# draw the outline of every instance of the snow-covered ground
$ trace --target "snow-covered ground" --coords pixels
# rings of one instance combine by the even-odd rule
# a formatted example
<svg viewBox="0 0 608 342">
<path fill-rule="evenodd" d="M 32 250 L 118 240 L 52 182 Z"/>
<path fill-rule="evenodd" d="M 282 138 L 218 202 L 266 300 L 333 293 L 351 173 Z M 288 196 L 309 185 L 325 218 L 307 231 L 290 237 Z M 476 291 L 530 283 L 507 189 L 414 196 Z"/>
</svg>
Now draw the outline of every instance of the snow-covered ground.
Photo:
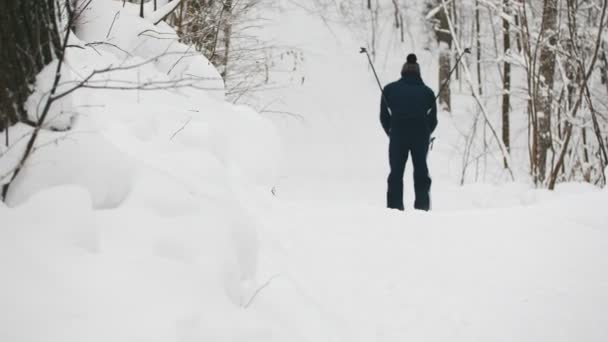
<svg viewBox="0 0 608 342">
<path fill-rule="evenodd" d="M 434 179 L 433 213 L 385 210 L 386 142 L 377 119 L 378 91 L 363 56 L 357 54 L 360 41 L 344 26 L 332 25 L 285 0 L 279 12 L 273 13 L 266 34 L 280 42 L 297 46 L 305 55 L 304 81 L 269 93 L 261 101 L 276 101 L 277 109 L 297 113 L 304 121 L 281 115 L 261 115 L 249 108 L 224 103 L 217 79 L 209 91 L 188 88 L 146 91 L 82 89 L 62 103 L 63 113 L 54 113 L 55 120 L 73 126 L 68 132 L 45 132 L 34 158 L 12 188 L 7 206 L 0 203 L 0 340 L 5 341 L 405 341 L 608 341 L 608 191 L 581 184 L 563 184 L 554 192 L 533 189 L 525 182 L 458 185 L 461 165 L 453 147 L 460 139 L 449 116 L 440 117 L 439 141 L 429 158 Z M 189 48 L 173 40 L 148 39 L 139 35 L 151 25 L 136 17 L 136 8 L 126 7 L 114 25 L 115 41 L 130 57 L 110 46 L 72 50 L 68 63 L 71 78 L 115 62 L 139 63 L 168 48 L 184 52 Z M 182 60 L 169 55 L 139 69 L 107 76 L 134 81 L 171 79 L 190 72 L 214 78 L 217 73 L 200 54 Z M 77 31 L 78 45 L 104 37 L 120 6 L 105 11 L 95 7 L 85 22 L 89 30 Z M 388 58 L 378 68 L 386 83 L 399 69 L 402 58 Z M 432 53 L 419 48 L 424 75 L 434 89 Z M 5 171 L 22 145 L 7 151 L 0 169 Z M 17 139 L 28 127 L 13 127 L 11 136 Z M 406 206 L 411 207 L 410 181 Z M 75 110 L 79 114 L 75 120 L 67 120 Z M 465 106 L 455 117 L 465 117 Z M 94 6 L 109 6 L 100 0 Z"/>
<path fill-rule="evenodd" d="M 533 189 L 522 176 L 517 183 L 477 183 L 460 186 L 461 162 L 456 145 L 461 144 L 458 125 L 469 119 L 476 108 L 465 98 L 457 95 L 453 117 L 441 112 L 437 143 L 429 156 L 433 181 L 433 213 L 393 212 L 384 209 L 387 171 L 387 139 L 383 136 L 378 119 L 379 93 L 365 57 L 357 54 L 358 47 L 366 44 L 338 23 L 330 23 L 285 2 L 284 11 L 269 30 L 275 39 L 299 46 L 306 57 L 306 81 L 294 89 L 280 90 L 270 95 L 279 97 L 284 110 L 301 114 L 306 122 L 273 117 L 283 136 L 286 154 L 273 211 L 263 215 L 276 251 L 266 260 L 269 265 L 281 264 L 282 269 L 263 293 L 261 299 L 270 300 L 294 286 L 312 302 L 328 331 L 309 340 L 372 341 L 602 341 L 608 339 L 608 263 L 605 255 L 608 244 L 608 214 L 602 209 L 608 198 L 608 192 L 582 184 L 563 184 L 554 192 Z M 436 90 L 436 56 L 422 48 L 421 40 L 404 48 L 387 37 L 384 48 L 392 53 L 377 58 L 377 69 L 384 83 L 396 78 L 407 51 L 418 53 L 424 79 Z M 413 206 L 411 179 L 406 175 L 406 208 Z M 412 34 L 421 38 L 423 27 L 410 22 Z M 488 181 L 505 179 L 497 172 L 488 175 Z M 391 36 L 392 22 L 383 27 L 386 36 Z M 412 8 L 407 19 L 416 20 L 417 8 Z M 303 323 L 307 330 L 313 330 L 317 325 Z M 270 280 L 276 271 L 266 271 Z M 518 172 L 525 175 L 525 163 Z M 501 164 L 491 157 L 489 163 Z"/>
<path fill-rule="evenodd" d="M 270 299 L 294 284 L 313 302 L 324 322 L 331 322 L 332 333 L 341 341 L 398 341 L 409 340 L 432 341 L 604 341 L 608 336 L 608 286 L 606 250 L 608 243 L 607 229 L 608 215 L 596 203 L 606 203 L 608 195 L 605 191 L 592 194 L 574 195 L 528 207 L 502 209 L 425 213 L 389 213 L 378 206 L 359 205 L 348 202 L 339 204 L 320 201 L 315 204 L 298 202 L 277 205 L 281 215 L 270 216 L 269 226 L 273 227 L 280 253 L 271 258 L 281 260 L 284 269 L 263 294 L 262 299 Z M 310 340 L 333 340 L 323 335 Z"/>
</svg>

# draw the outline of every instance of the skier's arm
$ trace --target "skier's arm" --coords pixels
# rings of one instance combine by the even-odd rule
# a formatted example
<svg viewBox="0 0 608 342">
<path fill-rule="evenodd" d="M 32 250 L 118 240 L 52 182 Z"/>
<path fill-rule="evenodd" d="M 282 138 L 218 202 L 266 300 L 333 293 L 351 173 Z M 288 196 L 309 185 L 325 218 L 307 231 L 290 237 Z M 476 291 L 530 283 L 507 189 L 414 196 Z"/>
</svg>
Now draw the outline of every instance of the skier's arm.
<svg viewBox="0 0 608 342">
<path fill-rule="evenodd" d="M 435 99 L 435 95 L 431 90 L 430 94 L 431 108 L 428 114 L 428 121 L 429 129 L 431 133 L 435 130 L 438 124 L 437 113 L 437 108 Z"/>
<path fill-rule="evenodd" d="M 381 101 L 380 120 L 383 128 L 387 135 L 389 135 L 391 124 L 391 116 L 389 110 L 389 109 L 385 100 L 385 96 L 381 94 Z M 385 87 L 384 92 L 386 89 Z"/>
</svg>

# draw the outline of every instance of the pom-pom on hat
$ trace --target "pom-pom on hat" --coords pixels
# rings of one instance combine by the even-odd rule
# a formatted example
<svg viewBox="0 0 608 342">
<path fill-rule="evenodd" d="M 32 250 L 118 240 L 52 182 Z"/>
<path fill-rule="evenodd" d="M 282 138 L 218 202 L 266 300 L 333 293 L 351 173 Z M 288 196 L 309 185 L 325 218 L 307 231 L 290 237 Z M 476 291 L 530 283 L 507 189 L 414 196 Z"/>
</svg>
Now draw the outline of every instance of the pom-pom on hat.
<svg viewBox="0 0 608 342">
<path fill-rule="evenodd" d="M 407 57 L 406 62 L 403 66 L 402 70 L 401 72 L 402 76 L 413 73 L 414 74 L 420 74 L 420 68 L 417 62 L 417 56 L 414 54 L 409 54 Z"/>
<path fill-rule="evenodd" d="M 410 64 L 417 64 L 417 57 L 416 55 L 412 53 L 407 56 L 407 63 Z"/>
</svg>

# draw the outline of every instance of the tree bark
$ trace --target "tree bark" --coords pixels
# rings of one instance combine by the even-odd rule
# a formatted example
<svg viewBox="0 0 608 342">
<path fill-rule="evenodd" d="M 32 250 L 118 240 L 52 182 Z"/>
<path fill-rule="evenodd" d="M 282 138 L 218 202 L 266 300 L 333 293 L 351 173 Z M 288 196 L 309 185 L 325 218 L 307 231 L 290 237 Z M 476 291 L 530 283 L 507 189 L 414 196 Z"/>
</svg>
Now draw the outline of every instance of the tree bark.
<svg viewBox="0 0 608 342">
<path fill-rule="evenodd" d="M 545 0 L 543 10 L 541 31 L 545 39 L 542 39 L 540 50 L 539 63 L 539 73 L 540 77 L 535 107 L 538 124 L 538 142 L 535 153 L 537 169 L 537 180 L 542 183 L 546 179 L 547 173 L 547 155 L 552 146 L 551 131 L 551 120 L 555 66 L 556 58 L 554 49 L 556 44 L 557 36 L 557 0 Z"/>
<path fill-rule="evenodd" d="M 479 0 L 475 0 L 475 23 L 476 45 L 476 68 L 478 84 L 478 88 L 479 96 L 482 96 L 484 93 L 483 88 L 482 65 L 481 61 L 482 57 L 481 27 L 480 12 L 480 4 Z M 488 153 L 487 134 L 487 125 L 485 121 L 483 123 L 482 135 L 483 141 L 483 157 L 484 179 L 485 181 L 485 176 L 487 169 L 487 157 Z M 476 172 L 476 181 L 478 178 L 478 174 L 479 168 L 477 165 Z M 479 164 L 479 159 L 477 159 L 476 163 Z"/>
<path fill-rule="evenodd" d="M 4 0 L 0 14 L 0 76 L 0 132 L 15 123 L 28 121 L 24 104 L 31 92 L 31 87 L 37 74 L 49 63 L 54 59 L 58 52 L 60 40 L 57 20 L 58 16 L 55 0 Z"/>
<path fill-rule="evenodd" d="M 224 11 L 225 15 L 224 17 L 223 32 L 224 54 L 223 63 L 224 69 L 221 75 L 225 80 L 228 75 L 229 57 L 231 40 L 232 32 L 232 24 L 233 16 L 232 18 L 233 4 L 233 0 L 224 0 Z"/>
<path fill-rule="evenodd" d="M 442 6 L 441 10 L 439 10 L 435 16 L 435 19 L 439 22 L 435 27 L 436 38 L 439 44 L 439 84 L 441 85 L 448 81 L 449 74 L 451 67 L 451 55 L 452 37 L 450 33 L 449 21 L 450 11 L 446 6 Z M 451 95 L 449 83 L 441 93 L 439 97 L 439 101 L 440 107 L 449 112 L 451 112 Z M 439 0 L 438 5 L 441 5 L 441 0 Z"/>
<path fill-rule="evenodd" d="M 505 59 L 503 62 L 503 85 L 502 108 L 502 136 L 503 142 L 507 150 L 510 151 L 510 120 L 509 116 L 510 108 L 511 75 L 511 64 Z M 503 49 L 504 53 L 503 56 L 506 57 L 510 52 L 511 47 L 510 30 L 510 24 L 508 20 L 503 18 Z M 503 6 L 503 12 L 506 14 L 510 14 L 509 7 L 509 0 L 504 0 Z"/>
<path fill-rule="evenodd" d="M 478 91 L 480 95 L 483 95 L 482 77 L 481 64 L 481 53 L 482 55 L 481 46 L 481 30 L 480 19 L 479 0 L 476 0 L 475 5 L 475 20 L 476 42 L 476 67 L 478 83 Z"/>
</svg>

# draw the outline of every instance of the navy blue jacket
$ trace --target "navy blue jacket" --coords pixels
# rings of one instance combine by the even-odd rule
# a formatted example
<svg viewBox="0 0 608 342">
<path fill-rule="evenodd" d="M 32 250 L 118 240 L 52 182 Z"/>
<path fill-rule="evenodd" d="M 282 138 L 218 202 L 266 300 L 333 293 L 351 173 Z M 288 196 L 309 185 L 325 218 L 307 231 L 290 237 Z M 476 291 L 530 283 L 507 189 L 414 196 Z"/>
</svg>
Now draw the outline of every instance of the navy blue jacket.
<svg viewBox="0 0 608 342">
<path fill-rule="evenodd" d="M 418 73 L 405 73 L 401 79 L 386 86 L 383 91 L 384 97 L 381 101 L 380 121 L 385 132 L 392 138 L 417 136 L 415 137 L 430 137 L 430 135 L 435 129 L 438 123 L 437 118 L 437 111 L 434 92 L 428 87 L 424 83 Z M 388 109 L 390 106 L 390 113 Z"/>
</svg>

